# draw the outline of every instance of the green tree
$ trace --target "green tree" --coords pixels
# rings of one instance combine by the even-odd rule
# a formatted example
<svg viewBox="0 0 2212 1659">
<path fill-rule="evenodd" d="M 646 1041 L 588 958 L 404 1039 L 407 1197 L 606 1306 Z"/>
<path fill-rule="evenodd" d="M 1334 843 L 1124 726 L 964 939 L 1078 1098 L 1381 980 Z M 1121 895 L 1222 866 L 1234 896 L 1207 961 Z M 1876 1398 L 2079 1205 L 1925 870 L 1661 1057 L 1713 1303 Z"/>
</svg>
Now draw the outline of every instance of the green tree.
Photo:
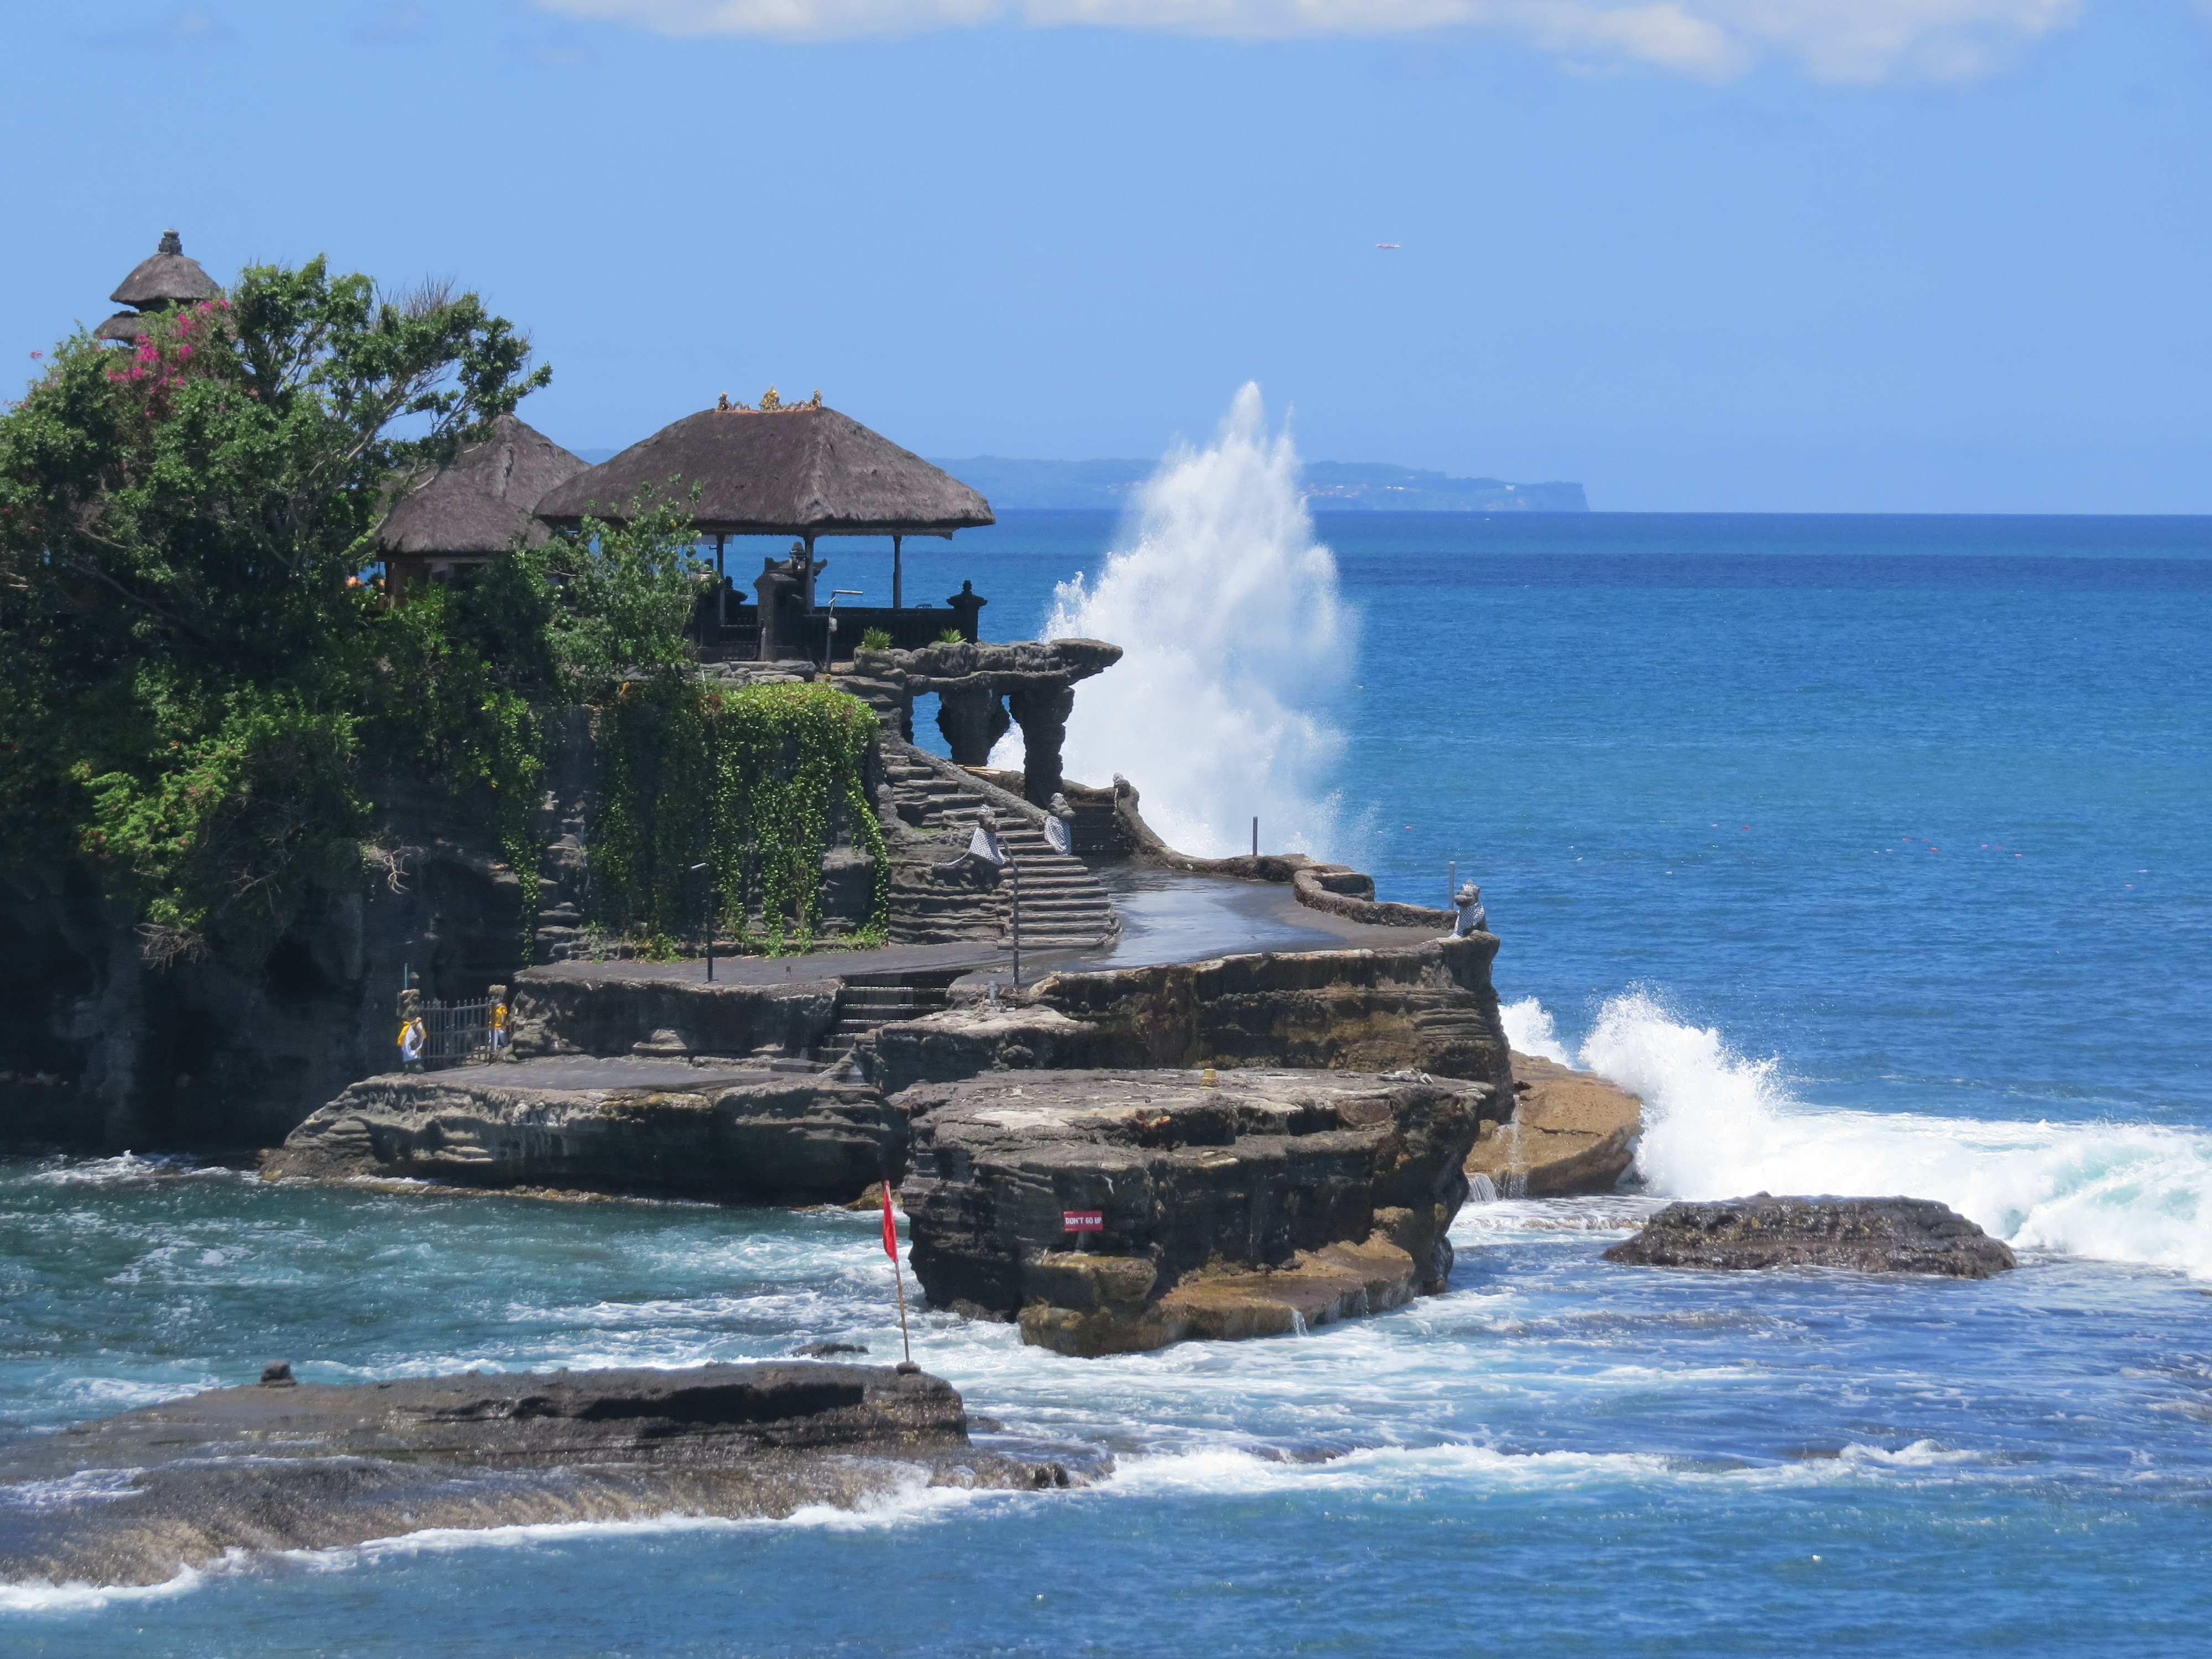
<svg viewBox="0 0 2212 1659">
<path fill-rule="evenodd" d="M 0 855 L 15 861 L 90 858 L 140 914 L 152 957 L 213 948 L 246 958 L 264 951 L 295 913 L 306 883 L 357 861 L 363 770 L 380 763 L 434 768 L 457 786 L 487 780 L 520 805 L 532 782 L 526 687 L 476 648 L 465 618 L 442 601 L 388 608 L 356 580 L 388 507 L 548 376 L 527 367 L 528 343 L 472 295 L 435 288 L 392 296 L 360 275 L 332 276 L 320 258 L 300 269 L 248 268 L 228 296 L 157 318 L 135 348 L 106 348 L 81 332 L 63 343 L 0 432 Z"/>
</svg>

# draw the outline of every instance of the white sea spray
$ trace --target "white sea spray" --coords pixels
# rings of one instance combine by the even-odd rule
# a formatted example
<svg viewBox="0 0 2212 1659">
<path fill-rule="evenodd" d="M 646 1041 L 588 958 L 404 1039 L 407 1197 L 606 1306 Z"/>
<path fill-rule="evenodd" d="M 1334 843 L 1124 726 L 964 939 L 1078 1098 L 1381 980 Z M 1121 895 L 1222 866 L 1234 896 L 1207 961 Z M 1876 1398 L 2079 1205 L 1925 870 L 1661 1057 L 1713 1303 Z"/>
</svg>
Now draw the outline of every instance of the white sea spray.
<svg viewBox="0 0 2212 1659">
<path fill-rule="evenodd" d="M 1079 576 L 1058 586 L 1047 636 L 1103 638 L 1125 647 L 1121 663 L 1078 690 L 1063 755 L 1067 776 L 1098 785 L 1121 771 L 1139 787 L 1146 818 L 1171 845 L 1213 857 L 1249 850 L 1255 816 L 1264 849 L 1340 855 L 1352 828 L 1327 781 L 1343 748 L 1343 735 L 1317 710 L 1322 698 L 1353 665 L 1358 619 L 1341 595 L 1334 555 L 1319 542 L 1299 489 L 1299 461 L 1287 434 L 1269 434 L 1258 386 L 1240 389 L 1213 444 L 1171 453 L 1143 491 L 1131 528 L 1094 580 Z M 993 760 L 1018 765 L 1018 730 Z"/>
<path fill-rule="evenodd" d="M 1651 993 L 1638 990 L 1607 1000 L 1575 1060 L 1640 1095 L 1646 1104 L 1637 1168 L 1655 1194 L 1680 1198 L 1727 1198 L 1757 1192 L 1915 1196 L 1942 1200 L 2015 1247 L 2173 1269 L 2212 1280 L 2212 1134 L 2138 1123 L 2058 1124 L 1823 1108 L 1796 1097 L 1778 1060 L 1739 1054 L 1718 1030 L 1680 1020 Z M 1515 1024 L 1524 1037 L 1550 1030 L 1550 1018 L 1512 1004 Z"/>
</svg>

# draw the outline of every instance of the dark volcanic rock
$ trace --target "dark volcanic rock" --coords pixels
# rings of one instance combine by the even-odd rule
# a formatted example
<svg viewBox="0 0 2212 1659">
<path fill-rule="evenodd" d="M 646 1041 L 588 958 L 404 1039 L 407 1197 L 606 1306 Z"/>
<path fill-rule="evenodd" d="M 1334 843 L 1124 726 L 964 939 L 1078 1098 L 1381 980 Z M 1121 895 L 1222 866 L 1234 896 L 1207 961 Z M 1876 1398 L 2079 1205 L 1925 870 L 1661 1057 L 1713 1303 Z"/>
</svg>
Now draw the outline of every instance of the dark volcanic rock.
<svg viewBox="0 0 2212 1659">
<path fill-rule="evenodd" d="M 1940 1202 L 1908 1198 L 1773 1197 L 1761 1193 L 1747 1199 L 1672 1204 L 1652 1218 L 1639 1234 L 1603 1252 L 1609 1261 L 1635 1265 L 1751 1269 L 1793 1265 L 1832 1267 L 1880 1273 L 1905 1272 L 1984 1279 L 2018 1265 L 2013 1250 Z"/>
<path fill-rule="evenodd" d="M 455 1069 L 424 1076 L 387 1074 L 352 1085 L 264 1158 L 264 1171 L 319 1177 L 376 1174 L 441 1179 L 479 1186 L 548 1185 L 617 1192 L 672 1192 L 734 1202 L 843 1202 L 872 1182 L 896 1178 L 905 1160 L 906 1119 L 871 1089 L 812 1076 L 723 1076 L 676 1062 L 556 1060 Z"/>
<path fill-rule="evenodd" d="M 697 1055 L 744 1056 L 770 1047 L 799 1056 L 821 1042 L 836 1023 L 840 981 L 819 977 L 764 987 L 637 974 L 625 963 L 605 967 L 568 962 L 527 970 L 517 976 L 514 989 L 514 1052 L 521 1058 L 562 1055 L 622 1056 L 659 1037 L 661 1045 Z"/>
<path fill-rule="evenodd" d="M 0 1577 L 100 1583 L 157 1583 L 232 1549 L 330 1548 L 427 1528 L 643 1518 L 668 1513 L 781 1517 L 808 1504 L 844 1506 L 925 1484 L 1024 1489 L 1069 1485 L 1066 1462 L 1017 1457 L 970 1447 L 960 1395 L 935 1376 L 854 1365 L 765 1364 L 650 1370 L 447 1376 L 362 1385 L 222 1389 L 21 1443 L 0 1461 L 0 1484 L 66 1480 L 87 1496 L 0 1508 Z"/>
<path fill-rule="evenodd" d="M 1443 1287 L 1453 1259 L 1445 1235 L 1468 1189 L 1462 1168 L 1489 1092 L 1486 1085 L 1401 1074 L 1250 1070 L 1219 1073 L 1215 1085 L 1190 1072 L 1000 1072 L 960 1082 L 914 1085 L 892 1102 L 913 1118 L 914 1161 L 901 1194 L 912 1225 L 914 1267 L 933 1304 L 1019 1317 L 1025 1340 L 1075 1354 L 1154 1348 L 1188 1336 L 1235 1337 L 1273 1334 L 1392 1305 Z M 1062 1224 L 1065 1211 L 1099 1211 L 1104 1225 L 1079 1249 Z"/>
<path fill-rule="evenodd" d="M 995 1066 L 1175 1068 L 1290 1066 L 1380 1073 L 1405 1068 L 1490 1084 L 1495 1092 L 1485 1115 L 1503 1119 L 1510 1109 L 1511 1064 L 1489 974 L 1498 941 L 1487 933 L 1459 939 L 1425 939 L 1400 949 L 1239 954 L 1194 963 L 1048 975 L 1025 1000 L 994 1015 L 963 1008 L 878 1029 L 875 1062 L 888 1093 L 919 1082 L 953 1081 Z"/>
</svg>

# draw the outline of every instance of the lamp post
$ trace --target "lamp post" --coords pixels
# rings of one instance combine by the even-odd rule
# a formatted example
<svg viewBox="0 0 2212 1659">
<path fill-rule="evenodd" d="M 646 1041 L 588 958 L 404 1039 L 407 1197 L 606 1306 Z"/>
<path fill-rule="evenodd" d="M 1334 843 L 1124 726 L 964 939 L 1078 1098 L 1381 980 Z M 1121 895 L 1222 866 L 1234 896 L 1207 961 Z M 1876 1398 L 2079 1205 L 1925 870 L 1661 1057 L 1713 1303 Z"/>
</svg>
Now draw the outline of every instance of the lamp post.
<svg viewBox="0 0 2212 1659">
<path fill-rule="evenodd" d="M 707 907 L 705 931 L 705 955 L 706 979 L 708 983 L 714 982 L 714 944 L 718 907 L 719 884 L 710 878 Z M 702 861 L 689 867 L 694 872 L 708 868 L 708 861 Z"/>
<path fill-rule="evenodd" d="M 838 597 L 861 597 L 864 590 L 833 590 L 830 597 L 827 625 L 827 641 L 825 648 L 824 674 L 834 673 L 835 637 L 837 629 L 836 605 Z"/>
</svg>

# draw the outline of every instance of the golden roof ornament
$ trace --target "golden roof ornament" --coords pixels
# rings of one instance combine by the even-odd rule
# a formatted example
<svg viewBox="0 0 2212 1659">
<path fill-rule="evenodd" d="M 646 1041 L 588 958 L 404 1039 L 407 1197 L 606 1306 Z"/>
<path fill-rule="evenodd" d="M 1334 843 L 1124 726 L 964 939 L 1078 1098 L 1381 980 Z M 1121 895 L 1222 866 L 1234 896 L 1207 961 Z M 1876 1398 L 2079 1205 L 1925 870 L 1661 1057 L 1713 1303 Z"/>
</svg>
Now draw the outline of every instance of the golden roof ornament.
<svg viewBox="0 0 2212 1659">
<path fill-rule="evenodd" d="M 763 396 L 758 405 L 759 410 L 763 412 L 775 411 L 782 407 L 781 403 L 776 388 L 772 385 Z"/>
</svg>

